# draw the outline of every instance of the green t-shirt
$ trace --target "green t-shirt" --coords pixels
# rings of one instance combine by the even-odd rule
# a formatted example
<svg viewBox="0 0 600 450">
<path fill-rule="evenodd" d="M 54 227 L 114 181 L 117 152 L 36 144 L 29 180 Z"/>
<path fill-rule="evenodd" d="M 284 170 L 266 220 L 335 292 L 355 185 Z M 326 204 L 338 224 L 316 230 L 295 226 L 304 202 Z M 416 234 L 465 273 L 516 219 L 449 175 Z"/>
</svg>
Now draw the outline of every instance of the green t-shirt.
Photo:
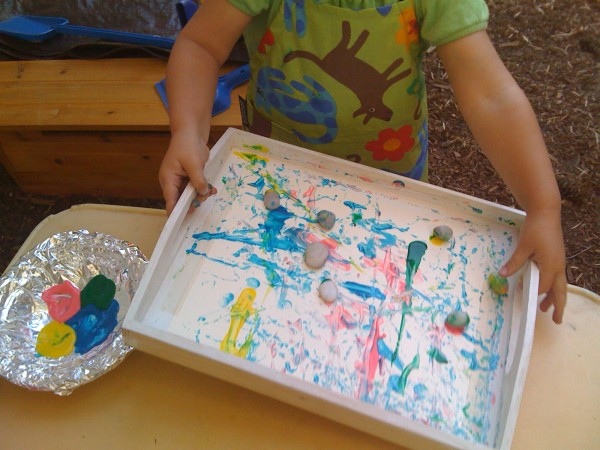
<svg viewBox="0 0 600 450">
<path fill-rule="evenodd" d="M 431 47 L 439 46 L 486 28 L 488 19 L 488 10 L 484 0 L 408 0 L 400 1 L 378 0 L 227 0 L 235 7 L 254 18 L 243 35 L 249 52 L 252 76 L 248 90 L 250 130 L 322 152 L 422 180 L 427 179 L 427 111 L 424 76 L 422 70 L 423 55 Z"/>
<path fill-rule="evenodd" d="M 423 45 L 436 47 L 477 31 L 486 28 L 489 15 L 487 6 L 484 0 L 414 0 L 414 7 Z M 256 50 L 270 22 L 280 9 L 285 0 L 228 0 L 230 4 L 246 14 L 255 18 L 243 35 L 250 54 Z M 348 0 L 342 1 L 324 0 L 319 3 L 355 10 L 379 7 L 395 3 L 409 3 L 408 1 L 384 0 Z"/>
</svg>

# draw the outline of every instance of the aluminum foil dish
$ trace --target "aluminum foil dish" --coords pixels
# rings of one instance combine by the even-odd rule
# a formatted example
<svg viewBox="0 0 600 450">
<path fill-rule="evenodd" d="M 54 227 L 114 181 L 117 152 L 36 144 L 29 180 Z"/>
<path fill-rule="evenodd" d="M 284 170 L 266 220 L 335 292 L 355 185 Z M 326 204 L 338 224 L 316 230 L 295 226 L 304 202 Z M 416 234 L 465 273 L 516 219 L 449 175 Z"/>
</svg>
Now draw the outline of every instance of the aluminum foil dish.
<svg viewBox="0 0 600 450">
<path fill-rule="evenodd" d="M 5 271 L 0 282 L 0 375 L 18 385 L 35 391 L 50 391 L 60 395 L 68 395 L 76 388 L 95 379 L 117 366 L 132 349 L 124 343 L 121 326 L 147 264 L 147 259 L 138 248 L 130 243 L 102 233 L 80 230 L 59 233 L 43 241 Z"/>
</svg>

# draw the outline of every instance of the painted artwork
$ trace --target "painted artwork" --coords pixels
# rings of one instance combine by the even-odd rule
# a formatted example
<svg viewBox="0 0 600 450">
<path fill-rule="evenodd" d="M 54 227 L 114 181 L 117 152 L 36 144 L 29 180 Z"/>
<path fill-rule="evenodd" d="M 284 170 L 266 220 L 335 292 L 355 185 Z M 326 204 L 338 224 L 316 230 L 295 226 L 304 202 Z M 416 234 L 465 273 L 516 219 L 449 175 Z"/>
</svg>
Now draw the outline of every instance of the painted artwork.
<svg viewBox="0 0 600 450">
<path fill-rule="evenodd" d="M 172 333 L 360 401 L 390 411 L 472 442 L 490 444 L 496 439 L 501 386 L 507 359 L 511 302 L 514 279 L 508 280 L 508 291 L 493 292 L 487 279 L 504 264 L 516 245 L 518 231 L 513 220 L 488 216 L 462 198 L 426 198 L 392 176 L 374 179 L 323 162 L 314 165 L 273 152 L 261 145 L 244 145 L 231 151 L 211 181 L 218 192 L 191 217 L 181 248 L 173 264 L 165 294 L 171 312 L 167 329 Z M 327 249 L 325 263 L 319 269 L 306 264 L 306 249 L 317 241 Z M 323 227 L 324 215 L 332 219 Z"/>
</svg>

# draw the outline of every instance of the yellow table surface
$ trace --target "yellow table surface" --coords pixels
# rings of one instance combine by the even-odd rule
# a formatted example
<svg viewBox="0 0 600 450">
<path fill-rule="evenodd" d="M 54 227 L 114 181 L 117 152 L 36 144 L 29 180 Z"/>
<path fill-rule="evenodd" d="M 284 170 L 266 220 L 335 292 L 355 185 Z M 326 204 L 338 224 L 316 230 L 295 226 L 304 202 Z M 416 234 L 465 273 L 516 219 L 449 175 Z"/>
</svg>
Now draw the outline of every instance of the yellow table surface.
<svg viewBox="0 0 600 450">
<path fill-rule="evenodd" d="M 46 392 L 33 392 L 0 378 L 0 449 L 232 449 L 247 448 L 270 449 L 385 449 L 398 447 L 371 436 L 250 391 L 134 350 L 120 365 L 91 383 L 78 387 L 72 394 L 62 397 Z M 554 326 L 549 314 L 538 314 L 531 360 L 513 442 L 513 449 L 553 449 L 600 450 L 600 307 L 598 295 L 571 286 L 564 322 L 561 326 Z M 55 232 L 85 228 L 110 234 L 135 243 L 149 257 L 166 219 L 163 212 L 155 210 L 93 205 L 81 205 L 47 219 L 36 228 L 15 258 Z"/>
</svg>

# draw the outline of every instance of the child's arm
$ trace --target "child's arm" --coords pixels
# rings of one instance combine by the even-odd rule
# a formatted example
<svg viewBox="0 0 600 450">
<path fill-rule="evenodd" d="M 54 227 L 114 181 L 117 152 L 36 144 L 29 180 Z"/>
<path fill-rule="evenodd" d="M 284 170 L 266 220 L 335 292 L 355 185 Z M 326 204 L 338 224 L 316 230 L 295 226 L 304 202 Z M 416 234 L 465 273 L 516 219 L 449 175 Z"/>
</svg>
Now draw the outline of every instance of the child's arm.
<svg viewBox="0 0 600 450">
<path fill-rule="evenodd" d="M 509 188 L 527 215 L 516 251 L 499 273 L 504 276 L 513 275 L 529 258 L 538 264 L 540 271 L 540 292 L 547 294 L 539 307 L 544 311 L 554 304 L 553 321 L 561 324 L 566 301 L 567 281 L 565 271 L 565 254 L 561 224 L 561 198 L 551 164 L 537 120 L 528 100 L 500 59 L 485 31 L 481 31 L 439 47 L 438 52 L 447 72 L 462 113 L 480 147 Z"/>
<path fill-rule="evenodd" d="M 209 150 L 206 144 L 209 136 L 211 115 L 219 69 L 226 60 L 236 42 L 251 18 L 241 12 L 224 0 L 205 0 L 181 33 L 172 49 L 167 68 L 167 89 L 171 135 L 170 145 L 161 165 L 159 179 L 166 202 L 167 213 L 171 212 L 189 178 L 199 195 L 205 195 L 209 190 L 203 171 L 208 156 Z"/>
</svg>

